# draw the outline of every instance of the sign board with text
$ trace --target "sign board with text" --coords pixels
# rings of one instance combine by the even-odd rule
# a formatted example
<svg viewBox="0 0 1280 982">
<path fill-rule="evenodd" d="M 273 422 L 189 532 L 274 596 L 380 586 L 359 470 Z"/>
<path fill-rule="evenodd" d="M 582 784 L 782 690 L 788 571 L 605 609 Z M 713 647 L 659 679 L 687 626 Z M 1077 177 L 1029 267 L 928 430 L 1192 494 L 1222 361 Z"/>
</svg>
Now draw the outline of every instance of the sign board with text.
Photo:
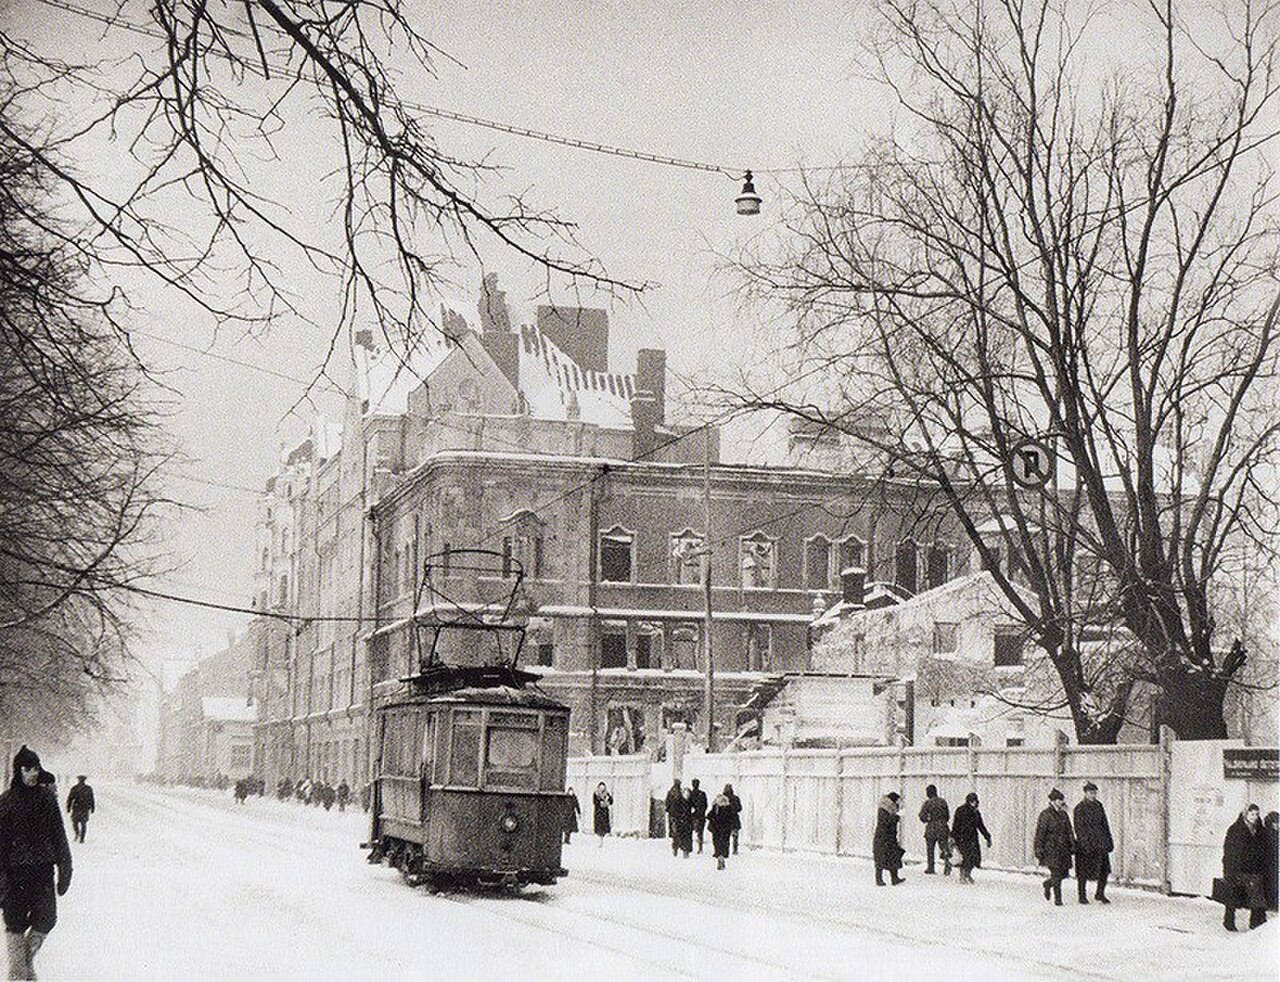
<svg viewBox="0 0 1280 982">
<path fill-rule="evenodd" d="M 1228 779 L 1242 779 L 1260 781 L 1280 781 L 1280 749 L 1244 748 L 1225 748 L 1223 752 L 1223 776 Z"/>
</svg>

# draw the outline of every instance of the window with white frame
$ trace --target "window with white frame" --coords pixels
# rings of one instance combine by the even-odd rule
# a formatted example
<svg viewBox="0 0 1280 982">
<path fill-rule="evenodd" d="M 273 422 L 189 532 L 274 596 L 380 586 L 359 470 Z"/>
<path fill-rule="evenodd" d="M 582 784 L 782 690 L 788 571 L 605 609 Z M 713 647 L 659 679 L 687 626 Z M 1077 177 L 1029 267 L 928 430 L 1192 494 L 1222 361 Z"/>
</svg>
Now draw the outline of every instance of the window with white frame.
<svg viewBox="0 0 1280 982">
<path fill-rule="evenodd" d="M 676 584 L 696 584 L 700 582 L 703 558 L 702 553 L 704 540 L 702 535 L 687 528 L 671 536 L 671 581 Z"/>
<path fill-rule="evenodd" d="M 627 583 L 632 582 L 634 535 L 629 531 L 616 527 L 600 535 L 599 553 L 600 580 L 604 582 Z"/>
<path fill-rule="evenodd" d="M 741 537 L 739 543 L 741 586 L 747 589 L 771 589 L 775 584 L 775 542 L 760 530 L 751 535 Z"/>
<path fill-rule="evenodd" d="M 812 591 L 824 591 L 831 588 L 831 565 L 832 553 L 831 542 L 824 536 L 818 535 L 805 541 L 805 588 Z"/>
</svg>

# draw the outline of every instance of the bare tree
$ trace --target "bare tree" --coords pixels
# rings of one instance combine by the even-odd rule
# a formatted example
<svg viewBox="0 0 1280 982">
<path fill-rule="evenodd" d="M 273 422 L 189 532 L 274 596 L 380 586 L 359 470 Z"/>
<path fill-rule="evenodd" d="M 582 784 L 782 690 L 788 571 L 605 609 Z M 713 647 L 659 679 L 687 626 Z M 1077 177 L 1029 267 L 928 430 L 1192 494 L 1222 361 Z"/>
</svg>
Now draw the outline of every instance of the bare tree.
<svg viewBox="0 0 1280 982">
<path fill-rule="evenodd" d="M 74 0 L 34 0 L 101 24 L 110 60 L 99 65 L 62 64 L 21 36 L 0 34 L 0 57 L 12 99 L 23 106 L 37 105 L 55 117 L 43 143 L 26 146 L 61 184 L 81 224 L 69 231 L 107 272 L 135 266 L 223 320 L 259 326 L 282 314 L 307 319 L 293 284 L 295 270 L 311 269 L 339 284 L 338 316 L 323 324 L 335 341 L 357 321 L 378 323 L 391 349 L 402 354 L 432 332 L 446 333 L 447 325 L 435 322 L 440 287 L 468 261 L 499 253 L 524 258 L 555 284 L 631 292 L 641 288 L 613 279 L 574 242 L 572 223 L 503 190 L 498 167 L 486 160 L 466 160 L 438 144 L 431 127 L 432 110 L 399 95 L 408 80 L 422 92 L 444 54 L 418 29 L 402 0 L 251 0 L 211 3 L 201 0 L 158 0 L 97 8 Z M 283 198 L 300 201 L 294 168 L 329 161 L 304 212 L 291 211 Z M 46 155 L 46 145 L 71 161 L 93 155 L 94 169 L 69 170 Z M 102 156 L 107 136 L 120 138 L 128 152 L 109 168 Z M 4 134 L 18 144 L 28 139 L 11 127 Z"/>
<path fill-rule="evenodd" d="M 153 478 L 162 461 L 156 413 L 146 396 L 147 379 L 127 347 L 127 334 L 117 317 L 117 297 L 88 283 L 85 258 L 54 219 L 49 171 L 28 148 L 37 141 L 31 134 L 19 145 L 3 135 L 20 127 L 0 112 L 0 717 L 12 724 L 23 714 L 40 721 L 46 735 L 80 718 L 98 691 L 125 680 L 129 609 L 126 591 L 136 578 L 151 571 L 152 517 L 162 503 Z"/>
<path fill-rule="evenodd" d="M 1243 636 L 1223 637 L 1209 594 L 1233 543 L 1270 551 L 1276 545 L 1277 363 L 1277 239 L 1274 173 L 1278 8 L 1271 2 L 1231 5 L 1215 16 L 1168 1 L 1130 8 L 1135 48 L 1154 35 L 1152 53 L 1093 86 L 1091 20 L 1052 0 L 990 0 L 970 6 L 935 0 L 879 0 L 872 56 L 907 125 L 829 181 L 806 180 L 777 248 L 759 247 L 739 260 L 751 298 L 785 305 L 799 326 L 788 347 L 797 371 L 825 363 L 828 384 L 803 394 L 743 399 L 841 430 L 907 474 L 937 486 L 980 557 L 1052 663 L 1082 743 L 1113 742 L 1141 693 L 1150 694 L 1156 718 L 1184 738 L 1224 737 L 1223 696 L 1246 660 Z"/>
</svg>

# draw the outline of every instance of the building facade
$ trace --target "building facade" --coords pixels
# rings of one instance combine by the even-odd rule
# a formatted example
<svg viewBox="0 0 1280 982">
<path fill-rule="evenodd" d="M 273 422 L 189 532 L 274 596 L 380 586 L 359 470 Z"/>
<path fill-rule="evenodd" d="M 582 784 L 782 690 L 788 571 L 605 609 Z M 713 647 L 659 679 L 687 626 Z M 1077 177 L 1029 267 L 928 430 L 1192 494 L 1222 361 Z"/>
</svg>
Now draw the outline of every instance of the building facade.
<svg viewBox="0 0 1280 982">
<path fill-rule="evenodd" d="M 511 620 L 527 629 L 522 664 L 540 673 L 545 690 L 570 704 L 573 753 L 658 753 L 675 723 L 705 733 L 706 623 L 702 564 L 709 562 L 715 727 L 721 745 L 735 736 L 738 712 L 761 677 L 810 668 L 810 621 L 839 594 L 842 569 L 896 582 L 907 593 L 944 581 L 967 560 L 942 521 L 920 522 L 924 496 L 911 483 L 813 469 L 722 463 L 716 428 L 675 424 L 668 418 L 665 353 L 642 349 L 631 373 L 610 370 L 606 318 L 601 311 L 539 310 L 537 323 L 516 328 L 493 278 L 483 284 L 478 332 L 450 310 L 441 314 L 451 340 L 403 359 L 380 354 L 369 336 L 359 338 L 342 427 L 316 424 L 309 439 L 282 458 L 281 469 L 264 491 L 258 531 L 263 570 L 255 589 L 260 642 L 253 671 L 253 695 L 262 712 L 255 729 L 255 768 L 269 784 L 306 777 L 363 785 L 368 765 L 367 711 L 384 685 L 416 670 L 436 639 L 435 625 L 468 613 L 492 617 L 511 598 Z M 447 558 L 476 548 L 489 551 L 488 564 Z M 904 530 L 935 529 L 920 542 Z"/>
</svg>

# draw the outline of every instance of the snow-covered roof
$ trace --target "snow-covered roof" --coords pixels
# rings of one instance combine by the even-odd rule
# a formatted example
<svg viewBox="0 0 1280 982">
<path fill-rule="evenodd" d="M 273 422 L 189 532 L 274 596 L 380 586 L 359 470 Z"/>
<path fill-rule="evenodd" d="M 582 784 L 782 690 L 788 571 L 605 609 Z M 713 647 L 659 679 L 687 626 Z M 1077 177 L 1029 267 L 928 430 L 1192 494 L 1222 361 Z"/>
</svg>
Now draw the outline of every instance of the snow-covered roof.
<svg viewBox="0 0 1280 982">
<path fill-rule="evenodd" d="M 532 325 L 522 325 L 520 333 L 519 385 L 531 415 L 536 418 L 562 420 L 570 418 L 569 407 L 576 403 L 578 420 L 602 426 L 628 428 L 631 424 L 630 398 L 635 394 L 634 375 L 585 370 L 542 332 Z"/>
<path fill-rule="evenodd" d="M 240 695 L 230 697 L 201 697 L 202 715 L 207 719 L 228 722 L 256 722 L 258 718 L 257 704 Z"/>
<path fill-rule="evenodd" d="M 356 393 L 364 404 L 366 414 L 399 415 L 408 412 L 408 398 L 444 361 L 457 348 L 444 338 L 429 338 L 403 357 L 397 353 L 382 351 L 374 352 L 359 344 L 354 347 Z"/>
</svg>

